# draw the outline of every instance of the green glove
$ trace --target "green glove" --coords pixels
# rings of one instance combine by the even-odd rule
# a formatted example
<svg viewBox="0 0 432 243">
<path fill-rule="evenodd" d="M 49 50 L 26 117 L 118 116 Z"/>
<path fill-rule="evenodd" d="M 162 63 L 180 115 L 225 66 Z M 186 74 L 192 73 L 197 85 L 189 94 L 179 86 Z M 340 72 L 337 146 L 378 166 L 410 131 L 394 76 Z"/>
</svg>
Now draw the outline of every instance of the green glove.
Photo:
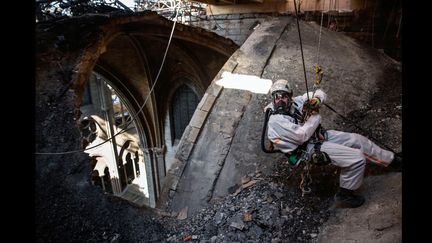
<svg viewBox="0 0 432 243">
<path fill-rule="evenodd" d="M 307 102 L 309 103 L 309 107 L 313 110 L 318 109 L 320 107 L 321 103 L 320 99 L 315 97 L 311 99 Z"/>
</svg>

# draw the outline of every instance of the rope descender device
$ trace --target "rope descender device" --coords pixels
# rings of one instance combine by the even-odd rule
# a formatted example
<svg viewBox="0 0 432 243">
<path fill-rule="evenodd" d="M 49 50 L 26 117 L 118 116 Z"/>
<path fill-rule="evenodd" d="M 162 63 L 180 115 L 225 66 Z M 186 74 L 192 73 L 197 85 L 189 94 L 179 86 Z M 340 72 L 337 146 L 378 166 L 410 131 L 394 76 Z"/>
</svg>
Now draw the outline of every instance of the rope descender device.
<svg viewBox="0 0 432 243">
<path fill-rule="evenodd" d="M 315 66 L 315 79 L 314 88 L 320 87 L 319 86 L 321 83 L 323 76 L 323 71 L 321 67 L 317 64 Z"/>
<path fill-rule="evenodd" d="M 299 186 L 302 191 L 302 197 L 306 194 L 310 193 L 311 191 L 310 185 L 312 184 L 312 178 L 310 174 L 310 168 L 311 166 L 309 162 L 306 162 L 306 164 L 303 169 L 304 169 L 301 175 L 301 181 Z"/>
</svg>

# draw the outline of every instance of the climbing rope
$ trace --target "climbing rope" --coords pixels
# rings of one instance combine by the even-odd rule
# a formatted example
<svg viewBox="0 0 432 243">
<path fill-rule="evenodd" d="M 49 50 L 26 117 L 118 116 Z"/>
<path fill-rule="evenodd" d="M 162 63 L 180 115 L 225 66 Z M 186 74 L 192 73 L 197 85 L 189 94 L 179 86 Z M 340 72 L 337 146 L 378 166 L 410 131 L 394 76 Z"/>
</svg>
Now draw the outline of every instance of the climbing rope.
<svg viewBox="0 0 432 243">
<path fill-rule="evenodd" d="M 309 101 L 310 100 L 309 95 L 308 84 L 307 80 L 307 76 L 306 72 L 305 63 L 303 51 L 301 35 L 299 23 L 299 19 L 298 15 L 297 6 L 296 0 L 294 0 L 294 4 L 296 20 L 300 46 L 302 61 L 304 77 L 305 84 L 307 97 L 307 101 Z M 309 108 L 308 110 L 306 106 L 304 106 L 303 109 L 302 116 L 300 120 L 300 124 L 302 124 L 306 121 L 310 114 Z"/>
<path fill-rule="evenodd" d="M 305 84 L 307 97 L 307 101 L 310 101 L 309 92 L 307 78 L 305 63 L 303 50 L 299 20 L 297 6 L 296 0 L 294 0 L 294 4 L 296 20 L 300 46 L 302 61 L 304 77 Z M 319 86 L 321 82 L 323 76 L 323 72 L 321 68 L 318 64 L 319 58 L 319 54 L 321 37 L 322 23 L 323 15 L 322 15 L 320 31 L 318 43 L 318 47 L 317 62 L 315 69 L 315 73 L 316 73 L 315 77 L 314 89 L 312 97 L 314 96 L 316 90 Z M 308 118 L 311 115 L 312 111 L 306 106 L 304 106 L 303 112 L 302 116 L 300 120 L 300 123 L 304 123 Z"/>
<path fill-rule="evenodd" d="M 314 91 L 312 97 L 314 96 L 316 89 L 318 89 L 322 80 L 323 76 L 323 71 L 320 65 L 320 59 L 319 61 L 320 53 L 320 49 L 322 33 L 323 21 L 324 11 L 324 1 L 323 4 L 323 8 L 321 12 L 321 16 L 319 33 L 318 38 L 317 53 L 315 69 L 315 82 L 313 87 Z"/>
<path fill-rule="evenodd" d="M 319 33 L 318 41 L 317 52 L 317 58 L 316 62 L 318 66 L 319 63 L 320 49 L 321 40 L 322 32 L 323 20 L 323 16 L 324 14 L 322 9 L 321 16 L 320 26 Z M 323 0 L 323 4 L 324 6 L 324 2 Z"/>
<path fill-rule="evenodd" d="M 305 82 L 307 96 L 307 100 L 309 100 L 309 96 L 308 87 L 306 71 L 304 57 L 302 43 L 300 28 L 299 23 L 299 19 L 297 9 L 297 5 L 296 0 L 294 0 L 294 4 L 295 12 L 297 27 L 299 38 L 300 47 L 302 60 L 303 69 Z"/>
<path fill-rule="evenodd" d="M 310 174 L 310 172 L 311 164 L 308 162 L 310 161 L 305 161 L 305 166 L 303 167 L 303 171 L 301 175 L 301 181 L 299 187 L 301 189 L 302 193 L 302 197 L 306 194 L 310 193 L 311 191 L 310 185 L 312 184 L 312 178 Z"/>
<path fill-rule="evenodd" d="M 311 165 L 309 160 L 304 160 L 305 164 L 303 171 L 301 175 L 301 181 L 299 186 L 302 191 L 302 196 L 311 192 L 310 186 L 312 182 L 312 179 L 310 175 L 310 169 Z M 307 97 L 307 101 L 310 101 L 309 92 L 307 78 L 305 63 L 303 50 L 299 20 L 296 0 L 294 0 L 294 5 L 296 20 L 300 46 L 302 61 L 304 77 L 305 84 Z M 323 15 L 322 15 L 320 31 L 318 42 L 317 60 L 317 64 L 315 68 L 316 77 L 314 85 L 314 90 L 313 95 L 315 94 L 316 88 L 320 85 L 323 75 L 322 69 L 318 66 L 319 60 L 319 54 L 321 37 L 322 23 Z M 302 117 L 300 123 L 304 123 L 310 115 L 312 111 L 309 109 L 304 109 Z"/>
</svg>

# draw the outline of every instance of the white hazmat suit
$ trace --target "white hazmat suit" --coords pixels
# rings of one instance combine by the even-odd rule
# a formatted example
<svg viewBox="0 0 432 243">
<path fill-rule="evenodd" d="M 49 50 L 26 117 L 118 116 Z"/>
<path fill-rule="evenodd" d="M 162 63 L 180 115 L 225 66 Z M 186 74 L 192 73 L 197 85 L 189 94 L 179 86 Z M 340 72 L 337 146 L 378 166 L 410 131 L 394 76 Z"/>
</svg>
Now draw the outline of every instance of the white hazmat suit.
<svg viewBox="0 0 432 243">
<path fill-rule="evenodd" d="M 367 138 L 359 134 L 343 132 L 334 130 L 327 130 L 324 135 L 325 139 L 322 143 L 320 150 L 328 154 L 331 160 L 331 163 L 341 168 L 340 179 L 340 187 L 351 190 L 356 190 L 361 186 L 365 169 L 366 159 L 371 162 L 386 166 L 390 164 L 394 157 L 394 153 L 381 148 Z M 279 114 L 275 114 L 271 115 L 268 121 L 268 128 L 267 135 L 269 140 L 273 143 L 275 148 L 280 150 L 284 153 L 289 153 L 310 139 L 320 124 L 321 120 L 320 114 L 316 113 L 311 115 L 303 125 L 297 124 L 297 119 L 302 112 L 303 105 L 307 100 L 307 93 L 303 95 L 292 98 L 293 102 L 289 111 L 289 115 Z M 325 102 L 327 96 L 322 90 L 318 89 L 313 96 L 319 98 L 321 102 Z M 307 151 L 311 151 L 314 147 L 313 143 L 309 142 L 307 146 Z M 274 106 L 272 102 L 264 108 L 274 110 Z M 312 98 L 312 92 L 309 92 L 309 97 Z"/>
</svg>

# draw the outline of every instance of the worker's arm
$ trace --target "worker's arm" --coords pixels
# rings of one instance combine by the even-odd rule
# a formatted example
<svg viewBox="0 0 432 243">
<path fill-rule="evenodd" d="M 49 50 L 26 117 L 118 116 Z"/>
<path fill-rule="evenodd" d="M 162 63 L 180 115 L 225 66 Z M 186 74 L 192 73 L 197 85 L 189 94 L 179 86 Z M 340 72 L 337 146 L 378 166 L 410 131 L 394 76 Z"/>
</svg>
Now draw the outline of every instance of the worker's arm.
<svg viewBox="0 0 432 243">
<path fill-rule="evenodd" d="M 303 125 L 299 125 L 289 121 L 281 115 L 275 115 L 271 116 L 268 125 L 268 136 L 271 141 L 276 144 L 280 147 L 285 143 L 290 143 L 300 145 L 309 140 L 319 125 L 321 121 L 321 116 L 318 114 L 312 114 L 309 118 Z"/>
<path fill-rule="evenodd" d="M 319 89 L 318 88 L 315 92 L 314 96 L 312 98 L 313 92 L 309 92 L 309 99 L 311 99 L 315 97 L 320 99 L 321 103 L 325 102 L 327 99 L 327 95 L 323 90 Z M 302 95 L 302 98 L 304 102 L 306 101 L 308 97 L 307 93 L 306 93 Z"/>
</svg>

